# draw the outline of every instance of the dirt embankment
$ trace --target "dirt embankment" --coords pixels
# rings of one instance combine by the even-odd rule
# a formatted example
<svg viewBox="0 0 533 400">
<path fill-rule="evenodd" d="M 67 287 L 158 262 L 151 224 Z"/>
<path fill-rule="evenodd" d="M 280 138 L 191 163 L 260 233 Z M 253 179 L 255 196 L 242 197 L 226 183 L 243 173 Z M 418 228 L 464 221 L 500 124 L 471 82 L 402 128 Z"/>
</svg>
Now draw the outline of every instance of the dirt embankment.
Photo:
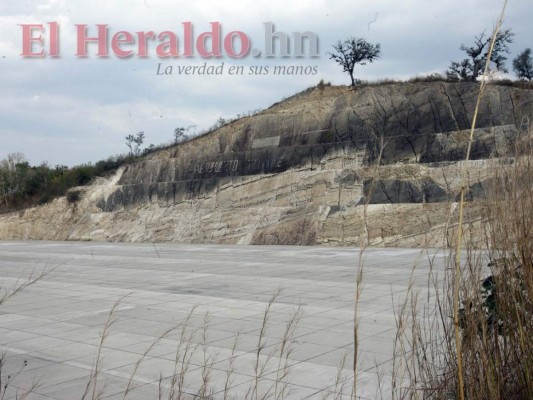
<svg viewBox="0 0 533 400">
<path fill-rule="evenodd" d="M 477 84 L 432 82 L 371 86 L 350 90 L 344 87 L 314 88 L 275 105 L 255 116 L 243 118 L 193 141 L 149 155 L 140 162 L 122 167 L 111 179 L 101 179 L 82 189 L 81 200 L 70 204 L 64 197 L 42 206 L 0 216 L 0 239 L 104 240 L 109 241 L 166 241 L 208 243 L 358 245 L 368 233 L 373 245 L 408 246 L 445 245 L 449 239 L 447 232 L 454 223 L 454 208 L 460 182 L 460 169 L 465 150 L 478 88 Z M 500 86 L 490 86 L 481 107 L 469 169 L 469 200 L 468 215 L 473 232 L 482 214 L 482 203 L 487 194 L 490 171 L 500 163 L 512 162 L 516 138 L 533 115 L 533 91 Z M 376 169 L 376 159 L 381 159 L 382 167 Z"/>
</svg>

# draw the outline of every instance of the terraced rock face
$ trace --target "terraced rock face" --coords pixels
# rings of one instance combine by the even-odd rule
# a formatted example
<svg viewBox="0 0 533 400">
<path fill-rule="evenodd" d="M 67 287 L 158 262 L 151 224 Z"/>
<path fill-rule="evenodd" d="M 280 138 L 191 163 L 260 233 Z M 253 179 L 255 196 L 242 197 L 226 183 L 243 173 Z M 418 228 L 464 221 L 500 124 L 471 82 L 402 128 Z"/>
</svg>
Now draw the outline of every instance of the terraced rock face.
<svg viewBox="0 0 533 400">
<path fill-rule="evenodd" d="M 363 87 L 353 90 L 342 87 L 313 88 L 282 102 L 255 116 L 241 119 L 193 141 L 149 155 L 137 163 L 123 167 L 109 180 L 101 179 L 84 189 L 82 200 L 74 206 L 61 198 L 48 205 L 0 216 L 0 238 L 142 241 L 169 241 L 211 243 L 302 244 L 358 245 L 368 233 L 374 245 L 414 246 L 446 244 L 448 226 L 453 223 L 453 208 L 459 188 L 459 161 L 464 157 L 478 86 L 470 83 L 451 84 L 434 82 Z M 490 169 L 503 162 L 512 162 L 516 138 L 533 116 L 533 91 L 490 85 L 481 107 L 469 169 L 471 205 L 468 209 L 473 220 L 480 217 L 482 200 L 486 196 Z"/>
</svg>

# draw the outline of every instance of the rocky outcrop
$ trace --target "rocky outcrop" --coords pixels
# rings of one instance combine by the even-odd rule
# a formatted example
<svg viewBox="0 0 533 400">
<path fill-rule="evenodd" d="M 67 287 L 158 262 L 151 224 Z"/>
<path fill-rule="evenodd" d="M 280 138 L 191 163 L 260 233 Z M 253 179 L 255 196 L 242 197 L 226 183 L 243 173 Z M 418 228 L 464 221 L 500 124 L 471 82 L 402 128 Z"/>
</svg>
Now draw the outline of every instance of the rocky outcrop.
<svg viewBox="0 0 533 400">
<path fill-rule="evenodd" d="M 83 189 L 82 199 L 74 205 L 61 198 L 43 206 L 0 216 L 0 238 L 9 239 L 27 238 L 38 239 L 134 241 L 171 241 L 209 243 L 304 244 L 359 244 L 363 235 L 369 234 L 373 244 L 415 246 L 424 244 L 443 245 L 447 239 L 447 228 L 453 224 L 453 205 L 459 189 L 461 161 L 464 157 L 478 86 L 472 83 L 447 83 L 434 82 L 369 86 L 353 90 L 343 87 L 313 88 L 277 104 L 255 116 L 243 118 L 195 140 L 148 155 L 142 161 L 121 167 L 111 179 L 101 179 Z M 482 200 L 492 168 L 503 162 L 512 162 L 513 146 L 524 125 L 533 115 L 533 91 L 490 85 L 481 105 L 469 169 L 469 200 Z M 469 208 L 472 219 L 479 218 L 479 211 L 473 206 Z"/>
</svg>

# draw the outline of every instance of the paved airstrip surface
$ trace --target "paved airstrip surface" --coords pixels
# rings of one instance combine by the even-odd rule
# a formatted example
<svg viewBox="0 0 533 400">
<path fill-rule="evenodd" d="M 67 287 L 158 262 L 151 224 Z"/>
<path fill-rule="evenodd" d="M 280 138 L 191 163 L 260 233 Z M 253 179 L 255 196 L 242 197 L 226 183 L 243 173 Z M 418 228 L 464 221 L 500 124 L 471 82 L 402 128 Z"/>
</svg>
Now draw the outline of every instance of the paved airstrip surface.
<svg viewBox="0 0 533 400">
<path fill-rule="evenodd" d="M 186 371 L 181 387 L 185 393 L 196 394 L 205 380 L 215 398 L 222 398 L 225 390 L 235 399 L 244 399 L 255 386 L 256 374 L 260 375 L 258 389 L 261 394 L 284 391 L 287 399 L 320 399 L 344 385 L 344 393 L 349 394 L 352 386 L 354 293 L 359 249 L 311 247 L 194 245 L 180 244 L 129 244 L 78 242 L 28 242 L 0 242 L 0 281 L 3 291 L 12 289 L 44 270 L 44 277 L 0 305 L 0 349 L 4 354 L 2 385 L 8 383 L 5 399 L 15 398 L 37 384 L 27 400 L 69 400 L 82 398 L 97 360 L 98 377 L 85 398 L 90 399 L 101 391 L 104 399 L 122 399 L 129 382 L 132 389 L 126 399 L 158 399 L 160 385 L 163 398 L 168 398 L 173 376 Z M 367 249 L 364 254 L 364 285 L 360 305 L 358 397 L 376 399 L 379 373 L 384 398 L 390 397 L 392 357 L 396 332 L 393 299 L 396 305 L 405 296 L 414 265 L 413 286 L 426 296 L 430 257 L 436 270 L 442 271 L 447 254 L 433 250 L 429 253 L 413 249 Z M 302 315 L 283 348 L 286 326 L 299 307 Z M 262 329 L 266 305 L 279 292 L 269 312 L 266 328 Z M 119 299 L 103 341 L 101 337 L 112 307 Z M 261 336 L 261 355 L 257 358 L 257 347 Z M 345 356 L 345 370 L 338 369 Z"/>
</svg>

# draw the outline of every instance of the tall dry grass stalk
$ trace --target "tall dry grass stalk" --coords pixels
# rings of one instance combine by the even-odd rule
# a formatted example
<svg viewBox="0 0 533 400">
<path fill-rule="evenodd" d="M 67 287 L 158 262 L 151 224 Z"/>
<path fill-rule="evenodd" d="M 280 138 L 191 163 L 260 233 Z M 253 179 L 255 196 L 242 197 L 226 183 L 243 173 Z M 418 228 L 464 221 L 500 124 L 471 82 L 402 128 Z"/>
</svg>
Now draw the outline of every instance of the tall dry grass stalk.
<svg viewBox="0 0 533 400">
<path fill-rule="evenodd" d="M 0 306 L 29 287 L 39 282 L 52 273 L 57 267 L 49 268 L 45 267 L 41 272 L 32 271 L 27 279 L 23 281 L 17 281 L 12 288 L 0 287 Z M 26 370 L 27 364 L 27 360 L 22 364 L 19 369 L 5 377 L 3 373 L 6 355 L 3 352 L 0 356 L 0 400 L 5 399 L 9 390 L 18 376 Z M 33 393 L 41 384 L 37 379 L 27 389 L 16 394 L 16 398 L 21 400 L 25 399 Z"/>
<path fill-rule="evenodd" d="M 530 125 L 526 131 L 520 133 L 516 142 L 515 157 L 501 160 L 485 183 L 487 199 L 476 204 L 484 210 L 481 230 L 486 250 L 477 251 L 479 238 L 464 236 L 464 245 L 461 249 L 463 262 L 457 285 L 456 249 L 451 249 L 448 267 L 440 277 L 436 268 L 431 268 L 427 299 L 410 287 L 397 312 L 397 333 L 393 375 L 393 399 L 444 399 L 461 398 L 461 384 L 464 397 L 471 400 L 533 399 L 533 286 L 533 130 Z M 457 332 L 459 336 L 459 346 L 457 346 Z M 461 364 L 461 375 L 457 373 Z"/>
<path fill-rule="evenodd" d="M 432 266 L 428 283 L 428 295 L 426 301 L 409 285 L 407 294 L 397 311 L 397 331 L 393 364 L 392 399 L 470 399 L 475 400 L 520 399 L 533 399 L 533 283 L 533 129 L 527 117 L 521 123 L 512 158 L 501 159 L 483 184 L 487 199 L 471 206 L 483 208 L 483 218 L 477 222 L 480 232 L 473 232 L 478 228 L 470 229 L 466 235 L 464 214 L 468 211 L 465 202 L 465 195 L 468 188 L 467 162 L 463 164 L 458 223 L 455 244 L 450 250 L 448 267 L 441 277 Z M 475 109 L 465 160 L 469 160 L 475 126 L 482 97 L 487 83 L 488 67 L 487 62 Z M 494 30 L 490 48 L 491 52 L 502 21 L 506 3 Z M 480 234 L 484 236 L 484 251 L 479 251 Z"/>
<path fill-rule="evenodd" d="M 359 343 L 359 307 L 361 299 L 363 293 L 364 283 L 363 279 L 364 275 L 364 258 L 365 252 L 370 244 L 370 230 L 368 224 L 368 208 L 372 195 L 376 188 L 376 184 L 378 180 L 383 153 L 388 143 L 384 137 L 384 133 L 377 122 L 375 126 L 376 133 L 379 133 L 379 143 L 377 143 L 377 155 L 374 167 L 371 173 L 371 181 L 370 185 L 363 208 L 364 237 L 359 248 L 359 256 L 356 275 L 354 296 L 353 337 L 354 348 L 353 355 L 353 369 L 352 367 L 353 378 L 352 397 L 357 395 Z"/>
<path fill-rule="evenodd" d="M 192 307 L 186 317 L 174 326 L 166 330 L 154 339 L 134 364 L 124 391 L 120 395 L 125 400 L 135 391 L 137 379 L 143 363 L 150 357 L 153 350 L 163 339 L 172 338 L 176 333 L 175 342 L 174 367 L 168 376 L 160 375 L 158 400 L 214 399 L 217 391 L 217 398 L 225 399 L 268 400 L 284 400 L 290 395 L 289 378 L 293 361 L 291 357 L 295 344 L 296 328 L 303 315 L 302 306 L 295 307 L 288 315 L 278 343 L 274 345 L 268 343 L 271 316 L 279 291 L 277 291 L 267 303 L 260 325 L 257 346 L 254 352 L 255 360 L 251 367 L 254 377 L 244 393 L 238 396 L 232 393 L 235 370 L 235 362 L 238 357 L 239 331 L 236 335 L 227 364 L 224 381 L 213 381 L 211 375 L 215 370 L 214 365 L 217 361 L 217 355 L 209 345 L 208 334 L 210 326 L 210 318 L 208 313 L 204 314 L 201 326 L 195 326 L 195 320 L 198 316 L 196 312 L 197 307 Z M 103 366 L 102 354 L 112 327 L 117 319 L 117 312 L 125 297 L 121 297 L 112 307 L 103 328 L 95 360 L 82 399 L 98 400 L 105 397 L 105 385 L 100 384 Z M 199 371 L 199 379 L 193 375 Z M 217 369 L 218 374 L 223 370 Z M 271 376 L 267 380 L 266 375 Z"/>
<path fill-rule="evenodd" d="M 481 358 L 485 381 L 481 380 L 481 384 L 487 388 L 487 398 L 533 398 L 533 188 L 533 150 L 532 127 L 518 143 L 515 160 L 512 164 L 503 165 L 495 171 L 490 189 L 491 197 L 486 209 L 488 220 L 486 227 L 486 239 L 489 249 L 490 267 L 490 276 L 483 281 L 483 289 L 479 297 L 472 300 L 464 311 L 479 317 L 477 336 L 473 324 L 466 325 L 465 334 L 465 342 L 469 345 L 464 354 L 476 361 Z M 477 356 L 476 350 L 483 346 L 486 358 Z"/>
<path fill-rule="evenodd" d="M 12 288 L 0 287 L 0 306 L 13 297 L 20 293 L 28 287 L 33 285 L 37 283 L 53 272 L 57 267 L 49 268 L 45 267 L 41 272 L 32 271 L 27 279 L 22 282 L 18 280 L 17 281 Z"/>
<path fill-rule="evenodd" d="M 465 399 L 463 375 L 463 367 L 459 321 L 459 289 L 461 273 L 461 255 L 463 228 L 463 223 L 465 196 L 467 181 L 467 169 L 466 162 L 462 172 L 462 177 L 459 208 L 459 218 L 455 259 L 454 300 L 453 298 L 454 312 L 454 321 L 455 343 L 457 350 L 457 369 L 459 396 L 461 400 Z M 480 86 L 472 121 L 470 135 L 466 152 L 465 161 L 469 160 L 471 151 L 479 108 L 486 86 L 493 48 L 502 23 L 507 3 L 507 0 L 505 0 L 498 20 L 494 29 Z"/>
</svg>

